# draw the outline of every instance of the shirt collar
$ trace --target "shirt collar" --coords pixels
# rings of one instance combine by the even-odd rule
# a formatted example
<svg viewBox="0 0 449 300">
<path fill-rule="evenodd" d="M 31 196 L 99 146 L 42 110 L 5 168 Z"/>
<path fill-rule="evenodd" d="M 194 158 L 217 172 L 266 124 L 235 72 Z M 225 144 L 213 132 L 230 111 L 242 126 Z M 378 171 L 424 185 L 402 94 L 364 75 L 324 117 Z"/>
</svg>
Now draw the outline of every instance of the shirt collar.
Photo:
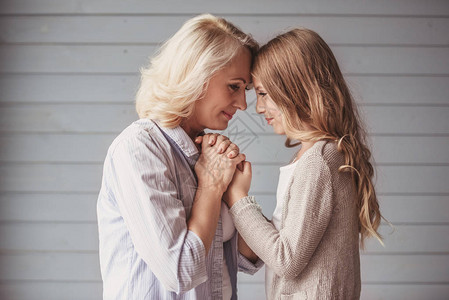
<svg viewBox="0 0 449 300">
<path fill-rule="evenodd" d="M 182 127 L 178 126 L 174 128 L 170 128 L 164 127 L 158 122 L 154 121 L 160 129 L 176 143 L 176 144 L 187 157 L 192 157 L 198 154 L 199 154 L 199 152 L 195 144 L 184 130 Z"/>
</svg>

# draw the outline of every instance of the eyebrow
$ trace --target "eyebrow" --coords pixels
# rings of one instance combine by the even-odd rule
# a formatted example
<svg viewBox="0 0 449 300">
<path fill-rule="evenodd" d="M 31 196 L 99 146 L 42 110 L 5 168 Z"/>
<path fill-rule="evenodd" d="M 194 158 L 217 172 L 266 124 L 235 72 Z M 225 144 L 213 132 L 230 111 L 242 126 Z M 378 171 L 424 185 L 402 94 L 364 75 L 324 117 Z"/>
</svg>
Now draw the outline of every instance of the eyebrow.
<svg viewBox="0 0 449 300">
<path fill-rule="evenodd" d="M 238 77 L 240 78 L 233 78 L 230 80 L 237 80 L 244 81 L 242 82 L 246 84 L 246 80 L 242 78 Z"/>
</svg>

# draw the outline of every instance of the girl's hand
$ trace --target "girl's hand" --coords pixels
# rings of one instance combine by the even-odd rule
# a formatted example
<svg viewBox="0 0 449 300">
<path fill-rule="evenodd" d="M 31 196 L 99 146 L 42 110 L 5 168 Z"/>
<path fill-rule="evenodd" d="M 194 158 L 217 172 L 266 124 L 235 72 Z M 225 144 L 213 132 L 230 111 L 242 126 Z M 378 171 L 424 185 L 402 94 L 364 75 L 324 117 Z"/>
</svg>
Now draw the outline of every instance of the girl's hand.
<svg viewBox="0 0 449 300">
<path fill-rule="evenodd" d="M 214 135 L 206 135 L 202 137 L 201 152 L 199 159 L 195 166 L 195 171 L 198 178 L 198 188 L 217 189 L 222 195 L 226 190 L 233 177 L 237 165 L 246 159 L 244 154 L 239 154 L 234 157 L 233 152 L 236 152 L 235 147 L 231 147 L 231 143 L 226 141 L 227 137 L 220 136 L 214 137 Z M 223 153 L 222 149 L 226 146 L 226 149 Z"/>
<path fill-rule="evenodd" d="M 228 151 L 227 155 L 228 155 L 229 158 L 234 158 L 238 156 L 240 152 L 239 151 L 239 147 L 235 144 L 230 141 L 228 137 L 215 133 L 209 133 L 205 135 L 197 137 L 194 142 L 197 144 L 202 144 L 204 140 L 206 137 L 208 138 L 207 143 L 211 146 L 217 145 L 217 149 L 218 153 L 224 153 Z"/>
<path fill-rule="evenodd" d="M 252 171 L 251 162 L 244 161 L 238 165 L 233 178 L 229 185 L 227 190 L 223 196 L 223 199 L 227 204 L 230 209 L 237 201 L 247 196 L 250 188 L 252 176 Z"/>
</svg>

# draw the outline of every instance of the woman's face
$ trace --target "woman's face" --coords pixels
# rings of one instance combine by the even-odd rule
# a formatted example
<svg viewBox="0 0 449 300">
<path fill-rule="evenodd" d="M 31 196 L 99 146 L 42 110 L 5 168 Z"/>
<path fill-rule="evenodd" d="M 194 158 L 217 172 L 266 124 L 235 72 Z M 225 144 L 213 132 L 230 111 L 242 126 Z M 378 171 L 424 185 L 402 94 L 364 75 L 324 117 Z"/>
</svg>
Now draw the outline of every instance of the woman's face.
<svg viewBox="0 0 449 300">
<path fill-rule="evenodd" d="M 226 67 L 216 73 L 210 81 L 204 97 L 196 102 L 194 111 L 191 117 L 185 122 L 189 130 L 197 131 L 201 131 L 206 128 L 216 130 L 223 130 L 227 128 L 229 122 L 238 109 L 245 110 L 247 106 L 245 91 L 251 80 L 250 72 L 251 56 L 250 52 L 247 48 L 242 48 Z"/>
<path fill-rule="evenodd" d="M 256 93 L 257 98 L 256 109 L 257 113 L 264 114 L 266 120 L 269 125 L 273 126 L 275 133 L 281 135 L 285 135 L 284 122 L 284 118 L 281 112 L 273 101 L 268 94 L 260 81 L 255 77 L 253 76 L 254 86 Z"/>
</svg>

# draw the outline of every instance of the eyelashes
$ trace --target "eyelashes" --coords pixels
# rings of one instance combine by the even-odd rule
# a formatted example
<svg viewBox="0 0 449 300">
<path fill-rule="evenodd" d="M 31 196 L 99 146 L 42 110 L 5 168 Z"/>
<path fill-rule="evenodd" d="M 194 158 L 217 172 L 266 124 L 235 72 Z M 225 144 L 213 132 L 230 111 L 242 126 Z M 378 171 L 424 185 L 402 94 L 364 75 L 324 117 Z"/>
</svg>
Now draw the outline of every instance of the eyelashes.
<svg viewBox="0 0 449 300">
<path fill-rule="evenodd" d="M 229 86 L 233 91 L 237 91 L 240 90 L 241 86 L 242 85 L 234 84 L 230 84 Z M 250 84 L 248 84 L 248 85 L 243 88 L 247 91 L 249 91 L 254 87 Z"/>
<path fill-rule="evenodd" d="M 234 91 L 238 91 L 240 89 L 240 85 L 234 84 L 230 84 L 229 87 Z"/>
</svg>

